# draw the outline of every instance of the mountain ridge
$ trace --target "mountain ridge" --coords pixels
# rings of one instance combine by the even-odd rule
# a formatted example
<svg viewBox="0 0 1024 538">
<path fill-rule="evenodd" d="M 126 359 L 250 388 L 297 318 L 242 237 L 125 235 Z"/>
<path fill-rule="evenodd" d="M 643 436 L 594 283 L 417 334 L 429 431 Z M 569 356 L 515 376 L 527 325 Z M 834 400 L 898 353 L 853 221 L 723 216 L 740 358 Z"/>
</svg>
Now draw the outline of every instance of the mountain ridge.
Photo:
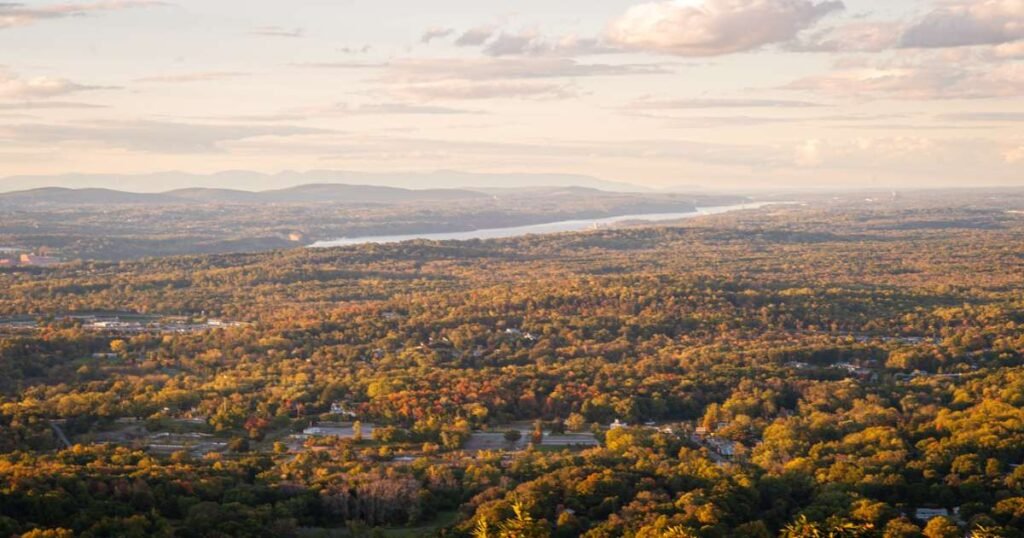
<svg viewBox="0 0 1024 538">
<path fill-rule="evenodd" d="M 285 188 L 257 191 L 215 188 L 190 188 L 151 193 L 102 188 L 89 188 L 47 187 L 0 193 L 0 204 L 93 205 L 97 204 L 126 205 L 154 204 L 165 205 L 228 204 L 333 203 L 368 204 L 425 201 L 449 201 L 483 199 L 491 197 L 488 193 L 463 189 L 412 189 L 367 185 L 354 185 L 330 183 L 314 183 Z"/>
<path fill-rule="evenodd" d="M 444 188 L 449 189 L 496 189 L 552 187 L 583 187 L 615 192 L 643 192 L 651 190 L 638 185 L 601 179 L 593 176 L 574 174 L 488 173 L 441 170 L 429 172 L 379 173 L 332 170 L 283 171 L 274 173 L 265 173 L 241 170 L 227 170 L 209 174 L 199 174 L 177 171 L 170 171 L 140 174 L 89 174 L 17 175 L 0 178 L 0 193 L 48 187 L 124 189 L 140 193 L 158 193 L 181 189 L 204 188 L 249 191 L 265 191 L 319 183 L 375 186 L 412 189 Z"/>
</svg>

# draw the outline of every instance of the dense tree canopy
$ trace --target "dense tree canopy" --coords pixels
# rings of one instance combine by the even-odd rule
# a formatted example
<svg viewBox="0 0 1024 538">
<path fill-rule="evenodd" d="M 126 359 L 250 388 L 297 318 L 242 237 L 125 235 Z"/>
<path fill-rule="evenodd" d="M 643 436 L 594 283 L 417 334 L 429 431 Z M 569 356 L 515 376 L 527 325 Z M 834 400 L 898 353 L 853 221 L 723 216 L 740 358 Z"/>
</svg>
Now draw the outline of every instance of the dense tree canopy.
<svg viewBox="0 0 1024 538">
<path fill-rule="evenodd" d="M 37 329 L 0 328 L 0 536 L 298 536 L 323 531 L 342 536 L 393 535 L 612 537 L 699 536 L 1024 536 L 1024 218 L 980 209 L 891 205 L 868 211 L 855 207 L 764 209 L 671 227 L 631 228 L 485 242 L 404 244 L 70 265 L 41 272 L 0 272 L 2 315 L 36 318 Z M 224 318 L 245 323 L 197 332 L 116 334 L 91 329 L 69 313 L 117 311 Z M 145 440 L 162 433 L 223 440 L 225 447 L 205 453 L 162 453 Z M 317 421 L 334 422 L 356 419 L 357 439 L 289 439 Z M 594 432 L 601 446 L 583 449 L 545 446 L 548 436 Z M 481 431 L 516 451 L 473 449 Z"/>
</svg>

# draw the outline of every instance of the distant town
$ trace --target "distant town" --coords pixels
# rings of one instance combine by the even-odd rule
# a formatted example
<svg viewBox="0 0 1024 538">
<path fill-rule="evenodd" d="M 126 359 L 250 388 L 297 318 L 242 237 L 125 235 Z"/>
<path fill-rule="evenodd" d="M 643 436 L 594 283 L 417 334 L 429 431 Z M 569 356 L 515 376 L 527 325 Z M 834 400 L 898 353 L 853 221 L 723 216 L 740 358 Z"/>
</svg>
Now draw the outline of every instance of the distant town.
<svg viewBox="0 0 1024 538">
<path fill-rule="evenodd" d="M 54 255 L 48 249 L 42 248 L 34 252 L 29 249 L 22 249 L 14 247 L 2 247 L 0 250 L 0 268 L 7 267 L 51 267 L 59 264 L 63 262 L 60 258 Z"/>
<path fill-rule="evenodd" d="M 98 333 L 109 336 L 128 336 L 142 334 L 185 334 L 203 332 L 211 329 L 243 326 L 247 323 L 206 317 L 152 315 L 121 312 L 123 313 L 87 313 L 65 314 L 35 317 L 23 316 L 0 318 L 0 333 L 34 332 L 51 324 L 39 318 L 65 321 L 72 325 L 81 327 L 85 331 Z"/>
</svg>

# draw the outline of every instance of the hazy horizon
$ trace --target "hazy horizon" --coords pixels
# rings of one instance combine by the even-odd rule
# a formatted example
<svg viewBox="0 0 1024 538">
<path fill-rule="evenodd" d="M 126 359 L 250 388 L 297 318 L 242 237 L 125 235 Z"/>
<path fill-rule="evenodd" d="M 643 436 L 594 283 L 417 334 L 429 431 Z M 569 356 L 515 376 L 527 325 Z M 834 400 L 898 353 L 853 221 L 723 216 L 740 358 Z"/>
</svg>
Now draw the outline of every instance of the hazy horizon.
<svg viewBox="0 0 1024 538">
<path fill-rule="evenodd" d="M 693 0 L 659 1 L 469 2 L 221 2 L 129 0 L 78 2 L 64 0 L 0 4 L 0 116 L 0 191 L 16 176 L 50 176 L 58 187 L 69 174 L 149 175 L 178 169 L 201 175 L 240 169 L 268 175 L 287 170 L 349 170 L 367 174 L 427 176 L 438 169 L 494 174 L 573 174 L 656 189 L 759 190 L 781 188 L 902 188 L 1024 185 L 1024 0 Z M 139 192 L 159 190 L 156 185 L 119 185 Z"/>
</svg>

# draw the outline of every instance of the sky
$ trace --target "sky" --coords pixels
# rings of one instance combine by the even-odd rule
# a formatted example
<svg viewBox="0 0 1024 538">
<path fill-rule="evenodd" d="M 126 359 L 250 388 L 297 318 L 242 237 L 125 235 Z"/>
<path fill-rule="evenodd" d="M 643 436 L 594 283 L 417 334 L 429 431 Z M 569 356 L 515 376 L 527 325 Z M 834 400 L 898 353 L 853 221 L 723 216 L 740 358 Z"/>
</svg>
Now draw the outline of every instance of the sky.
<svg viewBox="0 0 1024 538">
<path fill-rule="evenodd" d="M 432 0 L 215 0 L 126 0 L 44 1 L 0 2 L 0 176 L 81 173 L 137 174 L 173 170 L 197 173 L 325 169 L 391 173 L 443 170 L 532 173 L 577 173 L 654 188 L 929 187 L 1024 184 L 1024 0 Z"/>
</svg>

